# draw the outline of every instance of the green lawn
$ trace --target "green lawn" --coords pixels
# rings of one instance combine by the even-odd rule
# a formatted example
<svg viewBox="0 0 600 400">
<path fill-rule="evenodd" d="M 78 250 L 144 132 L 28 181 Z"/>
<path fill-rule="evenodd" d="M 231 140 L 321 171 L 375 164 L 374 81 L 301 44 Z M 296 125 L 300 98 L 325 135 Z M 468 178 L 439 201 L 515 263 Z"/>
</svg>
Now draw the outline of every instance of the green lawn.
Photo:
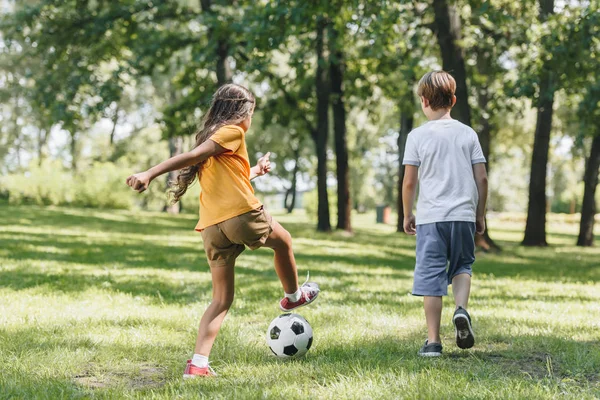
<svg viewBox="0 0 600 400">
<path fill-rule="evenodd" d="M 312 323 L 315 343 L 305 358 L 285 363 L 272 356 L 265 342 L 265 331 L 271 320 L 279 314 L 277 303 L 282 291 L 272 266 L 271 250 L 246 251 L 237 261 L 236 300 L 212 351 L 211 360 L 220 377 L 184 382 L 181 377 L 186 359 L 191 355 L 199 319 L 210 300 L 210 277 L 199 234 L 193 231 L 196 216 L 57 208 L 13 207 L 0 205 L 0 398 L 162 398 L 283 398 L 290 399 L 401 398 L 446 399 L 465 398 L 600 398 L 600 249 L 580 249 L 573 246 L 577 226 L 565 223 L 550 224 L 552 246 L 541 250 L 516 246 L 523 235 L 521 222 L 491 220 L 492 234 L 505 249 L 500 255 L 478 254 L 470 307 L 478 343 L 472 350 L 462 351 L 455 347 L 450 319 L 454 305 L 445 298 L 442 333 L 445 347 L 443 359 L 419 359 L 416 354 L 426 335 L 421 299 L 410 296 L 414 259 L 414 239 L 395 233 L 392 226 L 372 225 L 374 214 L 355 217 L 355 236 L 317 234 L 304 215 L 276 216 L 293 235 L 302 280 L 308 270 L 324 290 L 316 304 L 299 312 Z"/>
</svg>

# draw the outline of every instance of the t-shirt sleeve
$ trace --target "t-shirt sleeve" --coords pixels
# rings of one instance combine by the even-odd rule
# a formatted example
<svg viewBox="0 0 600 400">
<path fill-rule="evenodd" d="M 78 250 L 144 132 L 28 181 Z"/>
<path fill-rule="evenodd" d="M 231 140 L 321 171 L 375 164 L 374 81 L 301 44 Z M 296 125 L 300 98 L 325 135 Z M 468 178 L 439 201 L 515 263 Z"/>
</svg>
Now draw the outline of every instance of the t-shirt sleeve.
<svg viewBox="0 0 600 400">
<path fill-rule="evenodd" d="M 243 132 L 241 128 L 233 126 L 224 126 L 216 131 L 210 138 L 210 139 L 224 148 L 233 152 L 237 151 L 241 145 L 242 141 L 244 140 L 243 136 Z"/>
<path fill-rule="evenodd" d="M 418 151 L 413 134 L 409 134 L 407 138 L 404 154 L 403 165 L 411 165 L 419 167 L 421 163 L 418 153 Z"/>
<path fill-rule="evenodd" d="M 483 152 L 477 135 L 474 131 L 472 132 L 473 136 L 473 141 L 471 151 L 471 163 L 473 164 L 486 163 L 486 160 L 483 154 Z"/>
</svg>

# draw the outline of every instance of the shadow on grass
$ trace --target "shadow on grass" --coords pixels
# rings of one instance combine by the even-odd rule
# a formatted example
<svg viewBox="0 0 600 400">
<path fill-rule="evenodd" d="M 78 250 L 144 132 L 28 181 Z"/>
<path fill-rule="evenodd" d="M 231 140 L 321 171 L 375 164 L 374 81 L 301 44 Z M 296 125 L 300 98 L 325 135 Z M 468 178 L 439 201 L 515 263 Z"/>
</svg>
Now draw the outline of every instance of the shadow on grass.
<svg viewBox="0 0 600 400">
<path fill-rule="evenodd" d="M 200 297 L 210 296 L 212 284 L 208 280 L 201 282 L 194 279 L 186 279 L 185 282 L 166 280 L 158 276 L 135 274 L 120 275 L 110 271 L 99 274 L 92 274 L 85 270 L 53 272 L 19 268 L 11 270 L 0 270 L 0 288 L 9 288 L 13 290 L 24 290 L 32 288 L 42 288 L 51 292 L 76 293 L 100 287 L 103 291 L 149 297 L 153 304 L 187 304 L 198 301 Z M 340 298 L 328 299 L 328 305 L 336 306 L 369 305 L 375 302 L 381 306 L 396 307 L 400 304 L 398 291 L 373 292 L 367 288 L 361 291 L 355 289 L 356 284 L 349 275 L 347 279 L 328 284 L 328 277 L 339 279 L 340 274 L 330 270 L 313 270 L 313 274 L 322 284 L 322 288 L 326 294 L 330 284 L 333 291 L 345 293 Z M 264 302 L 267 298 L 276 301 L 280 298 L 282 290 L 274 269 L 265 270 L 248 267 L 238 267 L 236 271 L 238 286 L 236 290 L 236 298 L 243 290 L 243 299 L 247 302 Z M 398 270 L 394 275 L 386 275 L 386 282 L 394 287 L 402 287 L 400 281 L 406 282 L 410 277 Z M 251 307 L 237 311 L 242 314 L 248 314 L 254 312 Z"/>
<path fill-rule="evenodd" d="M 146 215 L 141 217 L 122 211 L 0 206 L 0 245 L 4 260 L 24 262 L 33 261 L 56 261 L 68 267 L 89 266 L 109 269 L 138 268 L 151 268 L 159 270 L 209 271 L 199 234 L 197 244 L 154 240 L 120 242 L 116 239 L 110 240 L 110 232 L 171 235 L 175 238 L 189 234 L 196 220 L 195 216 Z M 316 233 L 312 224 L 295 223 L 286 223 L 286 227 L 295 238 L 308 239 L 316 244 L 315 249 L 296 253 L 299 266 L 319 273 L 321 277 L 341 279 L 344 283 L 354 275 L 373 277 L 383 275 L 379 271 L 371 272 L 372 267 L 390 268 L 390 279 L 410 278 L 414 265 L 414 257 L 398 254 L 397 250 L 413 250 L 414 238 L 392 232 L 370 231 L 358 228 L 353 236 L 347 237 L 337 233 L 330 234 Z M 518 277 L 540 281 L 600 282 L 600 263 L 596 254 L 583 252 L 579 249 L 568 249 L 559 252 L 554 249 L 533 249 L 518 247 L 506 241 L 503 245 L 505 251 L 498 255 L 479 255 L 474 268 L 475 274 L 480 273 L 501 277 Z M 369 247 L 376 249 L 376 255 L 352 254 L 352 247 L 344 254 L 319 254 L 318 242 L 327 246 L 351 245 L 356 248 Z M 271 280 L 274 276 L 270 250 L 261 250 L 253 254 L 268 271 L 267 275 L 242 268 L 237 269 L 238 274 L 262 276 Z M 3 278 L 9 281 L 11 287 L 31 287 L 40 278 L 30 271 L 22 272 L 25 283 L 17 283 L 19 276 L 10 277 L 16 271 L 2 271 Z M 102 278 L 76 278 L 72 284 L 59 282 L 62 278 L 57 274 L 49 276 L 56 286 L 74 290 L 78 283 L 88 286 L 102 283 Z M 107 234 L 104 240 L 89 237 L 61 234 L 61 228 L 73 228 L 99 231 Z M 45 228 L 56 233 L 19 233 L 18 228 L 23 225 Z M 150 281 L 153 292 L 173 289 Z M 247 265 L 243 254 L 237 264 Z M 66 274 L 64 279 L 72 279 L 72 275 Z M 141 292 L 133 286 L 132 291 Z M 505 262 L 511 256 L 511 262 Z M 3 280 L 2 285 L 9 285 Z M 405 271 L 398 274 L 394 271 Z"/>
<path fill-rule="evenodd" d="M 54 229 L 60 234 L 60 229 L 71 228 L 83 229 L 87 231 L 157 234 L 168 234 L 178 230 L 192 231 L 198 218 L 190 214 L 182 214 L 177 216 L 164 214 L 164 216 L 148 215 L 139 216 L 125 211 L 115 210 L 59 208 L 50 207 L 22 206 L 17 207 L 13 206 L 0 205 L 0 220 L 3 225 L 42 227 L 48 227 Z"/>
<path fill-rule="evenodd" d="M 576 242 L 576 235 L 568 233 L 560 232 L 550 229 L 547 233 L 550 238 L 554 237 L 561 239 L 568 239 L 572 241 L 572 245 L 575 246 Z M 501 229 L 493 229 L 501 232 L 512 233 L 516 233 L 524 235 L 525 222 L 523 222 L 523 229 L 511 228 L 504 227 Z M 594 235 L 595 241 L 600 240 L 600 235 Z M 550 243 L 550 247 L 559 247 L 561 246 Z M 522 241 L 522 236 L 519 242 L 519 244 L 521 239 Z"/>
<path fill-rule="evenodd" d="M 82 292 L 95 288 L 100 288 L 108 292 L 131 294 L 133 296 L 146 296 L 152 298 L 156 304 L 165 303 L 185 304 L 196 301 L 202 293 L 210 293 L 211 287 L 211 282 L 186 281 L 185 284 L 165 282 L 158 277 L 131 276 L 119 277 L 108 274 L 98 275 L 93 275 L 76 271 L 57 273 L 51 273 L 39 271 L 28 271 L 20 269 L 0 271 L 0 288 L 9 288 L 13 290 L 21 290 L 33 288 L 46 288 L 51 292 L 60 292 L 67 293 Z"/>
<path fill-rule="evenodd" d="M 473 266 L 474 274 L 479 273 L 489 274 L 494 277 L 503 278 L 528 279 L 543 282 L 570 282 L 575 283 L 600 282 L 600 263 L 589 256 L 589 262 L 578 261 L 573 263 L 574 254 L 570 253 L 566 253 L 547 255 L 545 257 L 526 254 L 525 255 L 520 252 L 514 252 L 514 249 L 506 247 L 503 253 L 497 256 L 483 257 L 479 257 Z M 519 258 L 523 260 L 523 264 L 509 263 L 502 260 L 506 256 L 511 256 Z"/>
</svg>

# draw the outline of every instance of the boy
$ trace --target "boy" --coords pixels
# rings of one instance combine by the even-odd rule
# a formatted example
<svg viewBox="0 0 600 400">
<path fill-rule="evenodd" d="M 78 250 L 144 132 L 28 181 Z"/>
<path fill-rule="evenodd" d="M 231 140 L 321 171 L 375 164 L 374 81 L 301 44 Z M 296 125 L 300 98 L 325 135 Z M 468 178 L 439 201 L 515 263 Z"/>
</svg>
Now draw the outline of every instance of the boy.
<svg viewBox="0 0 600 400">
<path fill-rule="evenodd" d="M 403 185 L 404 229 L 406 233 L 417 237 L 413 295 L 424 296 L 424 307 L 428 331 L 428 338 L 418 354 L 422 356 L 434 357 L 442 355 L 442 346 L 439 332 L 442 308 L 442 296 L 447 295 L 447 285 L 452 284 L 456 307 L 453 320 L 458 348 L 467 349 L 474 345 L 474 336 L 470 317 L 466 310 L 470 291 L 472 267 L 474 260 L 474 233 L 482 234 L 485 229 L 485 211 L 487 195 L 487 176 L 484 156 L 476 134 L 473 129 L 450 117 L 450 112 L 456 101 L 455 93 L 456 85 L 454 78 L 443 70 L 426 73 L 419 82 L 418 91 L 423 112 L 430 121 L 408 134 L 403 163 L 406 167 Z M 416 220 L 412 210 L 418 181 L 420 185 Z"/>
</svg>

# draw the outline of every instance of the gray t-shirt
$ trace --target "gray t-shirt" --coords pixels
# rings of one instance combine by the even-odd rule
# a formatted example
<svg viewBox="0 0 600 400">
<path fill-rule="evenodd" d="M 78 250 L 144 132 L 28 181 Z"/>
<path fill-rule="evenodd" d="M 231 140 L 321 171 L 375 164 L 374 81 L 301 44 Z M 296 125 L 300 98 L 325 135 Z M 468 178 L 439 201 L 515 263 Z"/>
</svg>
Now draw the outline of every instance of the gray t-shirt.
<svg viewBox="0 0 600 400">
<path fill-rule="evenodd" d="M 414 130 L 408 135 L 403 162 L 404 165 L 413 165 L 419 167 L 419 193 L 417 205 L 416 224 L 419 225 L 437 222 L 452 221 L 460 221 L 475 222 L 478 199 L 478 193 L 474 178 L 472 164 L 486 163 L 476 132 L 468 126 L 450 118 L 430 121 Z"/>
</svg>

